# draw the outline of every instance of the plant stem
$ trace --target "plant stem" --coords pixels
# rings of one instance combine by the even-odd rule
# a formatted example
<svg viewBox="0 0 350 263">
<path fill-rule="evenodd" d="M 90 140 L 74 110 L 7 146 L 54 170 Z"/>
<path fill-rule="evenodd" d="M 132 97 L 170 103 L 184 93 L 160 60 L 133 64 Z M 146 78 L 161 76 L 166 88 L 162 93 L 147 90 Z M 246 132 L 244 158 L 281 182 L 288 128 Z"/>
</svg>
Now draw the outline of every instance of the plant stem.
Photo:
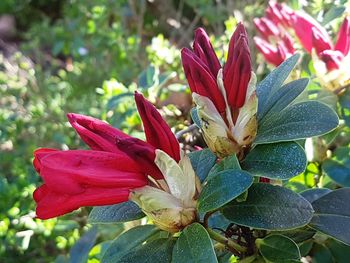
<svg viewBox="0 0 350 263">
<path fill-rule="evenodd" d="M 243 253 L 247 251 L 247 248 L 240 245 L 234 242 L 234 241 L 223 236 L 212 229 L 210 228 L 206 228 L 207 232 L 208 232 L 210 237 L 218 242 L 223 244 L 229 248 L 229 249 L 237 251 Z"/>
</svg>

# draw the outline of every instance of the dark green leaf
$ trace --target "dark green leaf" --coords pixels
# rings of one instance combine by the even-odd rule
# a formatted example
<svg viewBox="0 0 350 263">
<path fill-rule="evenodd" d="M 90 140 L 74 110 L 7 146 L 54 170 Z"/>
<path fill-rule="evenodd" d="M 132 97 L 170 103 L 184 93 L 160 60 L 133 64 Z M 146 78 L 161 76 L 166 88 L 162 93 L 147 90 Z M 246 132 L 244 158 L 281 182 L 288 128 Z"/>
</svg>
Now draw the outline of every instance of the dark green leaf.
<svg viewBox="0 0 350 263">
<path fill-rule="evenodd" d="M 286 231 L 281 232 L 280 234 L 282 234 L 290 238 L 295 242 L 298 243 L 311 239 L 316 233 L 316 231 L 315 230 L 308 227 L 303 227 L 305 228 L 300 228 L 292 230 Z"/>
<path fill-rule="evenodd" d="M 203 226 L 198 223 L 194 223 L 184 229 L 177 241 L 175 245 L 173 250 L 172 261 L 174 263 L 184 263 L 182 262 L 191 263 L 196 263 L 204 262 L 213 263 L 217 262 L 217 260 L 211 240 L 208 233 Z"/>
<path fill-rule="evenodd" d="M 201 129 L 201 121 L 199 116 L 198 115 L 197 108 L 195 107 L 191 109 L 191 117 L 193 121 L 199 129 L 200 127 Z"/>
<path fill-rule="evenodd" d="M 270 107 L 266 113 L 264 118 L 260 120 L 260 123 L 262 123 L 268 119 L 268 116 L 272 115 L 281 111 L 291 104 L 305 89 L 308 84 L 309 80 L 310 79 L 304 78 L 303 78 L 293 81 L 292 81 L 284 85 L 279 89 L 274 92 L 270 97 L 269 101 Z"/>
<path fill-rule="evenodd" d="M 326 245 L 330 251 L 333 257 L 337 263 L 348 263 L 350 258 L 350 246 L 348 246 L 344 244 L 332 239 L 328 239 L 326 242 Z"/>
<path fill-rule="evenodd" d="M 285 236 L 281 235 L 270 235 L 262 239 L 257 239 L 256 244 L 260 252 L 265 259 L 272 262 L 284 262 L 288 261 L 299 260 L 301 256 L 299 249 L 296 243 L 291 239 Z"/>
<path fill-rule="evenodd" d="M 191 161 L 192 166 L 196 174 L 199 178 L 202 183 L 206 178 L 207 177 L 209 172 L 212 168 L 215 163 L 217 158 L 216 155 L 211 152 L 210 149 L 206 148 L 206 149 L 189 153 L 188 155 Z"/>
<path fill-rule="evenodd" d="M 237 170 L 241 170 L 241 168 L 238 160 L 235 154 L 222 159 L 219 163 L 215 164 L 210 171 L 208 176 L 207 179 L 208 180 L 218 173 L 222 171 L 230 169 Z"/>
<path fill-rule="evenodd" d="M 301 196 L 288 189 L 281 187 L 263 183 L 256 183 L 249 188 L 247 200 L 243 202 L 238 202 L 234 201 L 224 208 L 223 211 L 224 216 L 233 222 L 237 224 L 259 229 L 274 230 L 283 230 L 292 229 L 306 225 L 311 219 L 313 212 L 311 204 Z"/>
<path fill-rule="evenodd" d="M 282 111 L 278 113 L 274 113 L 273 116 L 269 116 L 267 121 L 265 121 L 261 124 L 259 124 L 256 138 L 254 142 L 256 144 L 270 143 L 275 142 L 296 140 L 324 134 L 336 128 L 339 122 L 338 117 L 334 111 L 324 104 L 316 101 L 308 101 L 292 105 L 286 108 Z"/>
<path fill-rule="evenodd" d="M 148 263 L 160 262 L 164 263 L 171 262 L 173 248 L 175 243 L 175 239 L 171 238 L 159 238 L 146 243 L 146 244 L 136 248 L 135 250 L 128 254 L 118 261 L 115 261 L 115 263 L 133 263 L 137 262 Z"/>
<path fill-rule="evenodd" d="M 305 153 L 302 147 L 298 144 L 294 142 L 284 142 L 280 143 L 268 144 L 263 145 L 259 145 L 250 151 L 242 163 L 242 168 L 247 171 L 253 175 L 273 179 L 278 179 L 285 180 L 293 177 L 301 173 L 305 170 L 307 162 Z"/>
<path fill-rule="evenodd" d="M 156 80 L 156 78 L 158 78 L 159 73 L 154 66 L 149 66 L 148 68 L 141 73 L 138 79 L 138 84 L 139 88 L 143 89 L 147 89 L 151 87 L 155 84 Z"/>
<path fill-rule="evenodd" d="M 113 241 L 105 253 L 102 259 L 101 263 L 111 263 L 122 262 L 123 258 L 129 254 L 134 252 L 137 248 L 141 247 L 144 242 L 151 237 L 159 235 L 160 231 L 156 226 L 152 225 L 144 225 L 142 226 L 138 226 L 131 229 L 123 234 Z"/>
<path fill-rule="evenodd" d="M 109 223 L 126 222 L 139 219 L 145 216 L 145 215 L 137 205 L 131 201 L 126 202 L 114 205 L 104 206 L 98 206 L 93 208 L 89 215 L 88 220 L 89 223 Z"/>
<path fill-rule="evenodd" d="M 346 9 L 346 7 L 344 6 L 332 6 L 325 14 L 323 18 L 322 25 L 325 26 L 332 21 L 337 18 L 341 17 L 344 12 Z"/>
<path fill-rule="evenodd" d="M 339 262 L 335 262 L 330 251 L 326 246 L 316 243 L 314 243 L 314 245 L 312 249 L 312 256 L 313 254 L 312 262 L 315 263 L 337 263 Z"/>
<path fill-rule="evenodd" d="M 333 180 L 338 184 L 342 186 L 350 187 L 350 167 L 348 167 L 336 161 L 332 160 L 327 160 L 323 163 L 322 167 L 325 173 Z"/>
<path fill-rule="evenodd" d="M 343 119 L 344 119 L 347 126 L 350 127 L 350 90 L 349 88 L 340 96 L 339 97 L 339 103 L 341 107 L 340 109 L 341 113 L 342 120 Z"/>
<path fill-rule="evenodd" d="M 258 98 L 259 103 L 258 104 L 258 111 L 257 115 L 259 120 L 261 120 L 276 102 L 270 98 L 280 89 L 282 85 L 289 75 L 295 66 L 300 56 L 299 54 L 295 54 L 282 63 L 281 65 L 274 70 L 263 80 L 258 84 L 256 90 Z"/>
<path fill-rule="evenodd" d="M 350 201 L 350 188 L 342 188 L 333 191 L 330 193 L 318 199 L 312 203 L 315 213 L 309 225 L 313 228 L 342 242 L 346 244 L 350 245 Z"/>
<path fill-rule="evenodd" d="M 208 180 L 201 193 L 199 197 L 198 204 L 198 208 L 200 212 L 205 212 L 212 211 L 219 208 L 232 200 L 237 197 L 248 189 L 252 185 L 253 181 L 253 177 L 248 173 L 244 171 L 240 170 L 234 170 L 230 169 L 218 173 L 212 177 Z"/>
<path fill-rule="evenodd" d="M 307 200 L 311 203 L 312 203 L 316 200 L 327 194 L 331 192 L 331 190 L 327 188 L 312 188 L 314 189 L 309 189 L 302 192 L 299 194 L 301 195 Z"/>
<path fill-rule="evenodd" d="M 94 226 L 79 239 L 70 250 L 70 262 L 75 263 L 83 263 L 87 262 L 89 253 L 91 249 L 94 245 L 97 237 L 97 228 L 98 227 Z"/>
</svg>

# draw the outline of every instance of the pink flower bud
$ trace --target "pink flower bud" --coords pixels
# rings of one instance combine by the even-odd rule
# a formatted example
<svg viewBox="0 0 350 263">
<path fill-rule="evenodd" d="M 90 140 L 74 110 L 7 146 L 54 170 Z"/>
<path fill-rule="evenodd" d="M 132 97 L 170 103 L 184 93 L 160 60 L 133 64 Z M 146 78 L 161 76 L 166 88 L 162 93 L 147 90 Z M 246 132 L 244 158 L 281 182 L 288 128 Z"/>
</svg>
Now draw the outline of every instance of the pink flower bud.
<svg viewBox="0 0 350 263">
<path fill-rule="evenodd" d="M 339 69 L 344 56 L 340 51 L 335 50 L 325 50 L 319 54 L 320 59 L 325 63 L 326 63 L 326 66 L 329 71 Z"/>
<path fill-rule="evenodd" d="M 251 76 L 252 66 L 251 67 L 250 50 L 248 44 L 248 40 L 246 31 L 242 23 L 239 23 L 236 30 L 233 35 L 230 41 L 229 49 L 228 54 L 228 58 L 223 70 L 223 74 L 224 86 L 226 91 L 227 99 L 229 105 L 234 108 L 238 108 L 242 107 L 245 101 L 248 84 L 250 80 Z"/>
<path fill-rule="evenodd" d="M 349 53 L 350 45 L 350 24 L 349 17 L 346 17 L 343 22 L 341 26 L 338 34 L 338 38 L 334 49 L 340 51 L 345 56 Z"/>
<path fill-rule="evenodd" d="M 331 43 L 326 41 L 325 40 L 320 33 L 314 26 L 312 29 L 312 44 L 316 51 L 316 54 L 318 54 L 324 51 L 325 50 L 331 50 L 332 48 Z"/>
</svg>

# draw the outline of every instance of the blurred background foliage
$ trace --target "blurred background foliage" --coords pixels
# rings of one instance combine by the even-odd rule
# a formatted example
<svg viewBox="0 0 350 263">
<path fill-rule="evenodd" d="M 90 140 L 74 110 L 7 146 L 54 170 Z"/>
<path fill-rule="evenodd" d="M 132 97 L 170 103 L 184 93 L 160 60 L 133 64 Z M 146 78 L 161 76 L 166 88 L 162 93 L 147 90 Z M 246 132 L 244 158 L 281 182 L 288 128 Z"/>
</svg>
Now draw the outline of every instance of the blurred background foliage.
<svg viewBox="0 0 350 263">
<path fill-rule="evenodd" d="M 133 101 L 133 92 L 137 89 L 147 96 L 160 110 L 176 133 L 191 124 L 189 113 L 192 104 L 182 69 L 180 58 L 180 48 L 191 45 L 194 30 L 199 26 L 203 26 L 211 36 L 215 48 L 221 60 L 225 57 L 227 45 L 237 21 L 244 21 L 251 39 L 256 34 L 252 21 L 254 17 L 262 17 L 268 1 L 208 0 L 147 0 L 50 0 L 0 0 L 0 262 L 72 262 L 98 262 L 110 239 L 114 238 L 130 225 L 99 226 L 99 232 L 89 226 L 86 221 L 89 210 L 83 209 L 60 218 L 43 221 L 35 219 L 35 206 L 31 196 L 40 179 L 32 167 L 33 149 L 40 147 L 53 147 L 63 149 L 73 149 L 86 147 L 70 127 L 65 117 L 67 112 L 75 112 L 100 118 L 132 135 L 142 138 L 142 129 Z M 306 1 L 293 0 L 287 2 L 296 9 L 303 7 L 315 17 L 321 16 L 333 7 L 337 1 L 323 0 Z M 315 174 L 320 172 L 317 162 L 311 162 L 306 173 L 290 182 L 290 188 L 305 188 L 313 186 Z M 254 66 L 259 78 L 263 78 L 273 67 L 266 65 L 250 40 Z M 180 139 L 187 147 L 202 143 L 198 132 Z M 342 146 L 349 143 L 349 136 L 343 136 Z M 336 20 L 334 27 L 338 26 L 340 20 Z M 343 99 L 344 103 L 349 103 L 349 99 Z"/>
</svg>

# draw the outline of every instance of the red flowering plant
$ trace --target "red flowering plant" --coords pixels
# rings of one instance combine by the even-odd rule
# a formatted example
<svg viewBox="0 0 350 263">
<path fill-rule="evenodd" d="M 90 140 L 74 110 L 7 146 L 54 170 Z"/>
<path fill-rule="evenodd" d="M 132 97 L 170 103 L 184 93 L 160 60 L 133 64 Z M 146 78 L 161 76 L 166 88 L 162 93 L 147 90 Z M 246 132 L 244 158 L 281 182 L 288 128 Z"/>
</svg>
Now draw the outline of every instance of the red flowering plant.
<svg viewBox="0 0 350 263">
<path fill-rule="evenodd" d="M 135 94 L 136 105 L 142 120 L 146 137 L 146 142 L 130 136 L 97 119 L 77 114 L 68 114 L 68 120 L 91 150 L 71 150 L 39 149 L 35 151 L 34 166 L 44 182 L 33 194 L 37 205 L 37 217 L 43 219 L 55 217 L 68 213 L 83 206 L 94 206 L 88 220 L 91 224 L 125 222 L 139 219 L 147 216 L 147 220 L 136 221 L 139 225 L 125 232 L 109 244 L 102 257 L 101 262 L 220 262 L 228 262 L 234 258 L 247 262 L 297 262 L 301 257 L 299 246 L 321 232 L 349 245 L 350 234 L 337 228 L 349 214 L 350 208 L 345 201 L 350 193 L 346 188 L 333 191 L 315 189 L 299 194 L 284 186 L 287 180 L 302 173 L 306 166 L 306 158 L 304 150 L 295 140 L 324 134 L 338 127 L 338 117 L 332 109 L 317 101 L 302 100 L 299 96 L 307 86 L 309 80 L 301 79 L 284 83 L 298 61 L 299 55 L 294 55 L 283 62 L 263 80 L 257 84 L 251 61 L 248 39 L 244 26 L 240 22 L 230 41 L 226 63 L 220 63 L 205 31 L 201 28 L 196 31 L 192 50 L 182 49 L 182 60 L 184 69 L 196 106 L 192 111 L 193 122 L 200 128 L 208 148 L 188 153 L 183 152 L 176 138 L 157 110 L 139 93 Z M 327 205 L 335 200 L 342 203 L 335 208 Z M 333 214 L 331 224 L 328 214 Z"/>
</svg>

